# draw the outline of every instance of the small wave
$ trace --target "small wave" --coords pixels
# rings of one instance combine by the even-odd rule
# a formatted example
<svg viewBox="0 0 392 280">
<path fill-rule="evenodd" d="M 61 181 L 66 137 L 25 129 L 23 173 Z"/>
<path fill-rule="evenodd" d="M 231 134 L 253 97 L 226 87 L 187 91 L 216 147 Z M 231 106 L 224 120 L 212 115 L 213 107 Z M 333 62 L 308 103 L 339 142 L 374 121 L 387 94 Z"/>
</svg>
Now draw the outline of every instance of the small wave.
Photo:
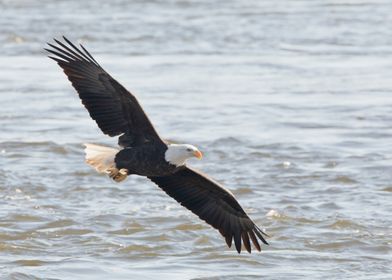
<svg viewBox="0 0 392 280">
<path fill-rule="evenodd" d="M 7 279 L 11 279 L 26 280 L 36 280 L 43 279 L 32 275 L 33 274 L 28 274 L 16 272 L 12 273 L 11 273 Z M 55 280 L 57 278 L 51 278 L 51 280 Z"/>
<path fill-rule="evenodd" d="M 354 179 L 348 176 L 344 175 L 342 175 L 335 177 L 333 180 L 334 182 L 346 184 L 354 184 L 358 182 Z"/>
<path fill-rule="evenodd" d="M 50 222 L 39 228 L 42 229 L 46 229 L 61 228 L 71 226 L 76 224 L 73 220 L 69 219 L 61 219 L 63 220 L 59 220 L 51 222 Z"/>
<path fill-rule="evenodd" d="M 67 229 L 62 229 L 53 231 L 46 235 L 48 237 L 55 237 L 72 236 L 80 236 L 88 234 L 93 233 L 93 231 L 88 229 L 70 228 L 65 228 Z"/>
<path fill-rule="evenodd" d="M 169 250 L 170 248 L 170 246 L 160 245 L 156 246 L 146 245 L 140 245 L 134 244 L 136 245 L 130 245 L 124 246 L 118 250 L 121 253 L 143 253 L 144 257 L 147 251 L 149 254 L 150 257 L 151 255 L 151 254 L 155 256 L 158 255 L 157 251 L 164 250 Z"/>
<path fill-rule="evenodd" d="M 17 158 L 26 157 L 30 157 L 31 155 L 27 153 L 27 151 L 31 152 L 33 150 L 40 150 L 47 151 L 52 153 L 64 155 L 68 153 L 67 149 L 62 145 L 56 143 L 52 141 L 31 142 L 19 141 L 8 141 L 0 143 L 0 149 L 2 153 L 7 155 L 7 157 Z"/>
<path fill-rule="evenodd" d="M 391 192 L 392 192 L 392 186 L 389 186 L 384 188 L 383 187 L 382 191 Z"/>
<path fill-rule="evenodd" d="M 365 243 L 359 240 L 351 239 L 347 240 L 335 242 L 321 243 L 307 242 L 307 246 L 314 249 L 321 250 L 337 250 L 347 248 L 357 248 L 364 247 Z"/>
<path fill-rule="evenodd" d="M 181 224 L 176 226 L 172 229 L 175 230 L 187 231 L 194 230 L 201 230 L 205 228 L 204 225 L 200 224 Z"/>
<path fill-rule="evenodd" d="M 19 44 L 26 42 L 26 39 L 22 36 L 17 35 L 15 34 L 11 34 L 13 35 L 9 35 L 6 40 L 7 42 Z"/>
<path fill-rule="evenodd" d="M 352 221 L 344 219 L 340 219 L 333 222 L 333 223 L 327 226 L 328 228 L 337 229 L 363 229 L 364 227 Z"/>
<path fill-rule="evenodd" d="M 7 220 L 9 220 L 15 222 L 39 222 L 44 221 L 44 218 L 40 217 L 41 216 L 37 216 L 26 214 L 14 214 L 8 217 L 7 216 Z"/>
<path fill-rule="evenodd" d="M 218 138 L 213 141 L 210 145 L 216 147 L 216 146 L 227 145 L 240 145 L 245 143 L 241 140 L 241 139 L 233 137 L 221 137 L 223 138 Z"/>
<path fill-rule="evenodd" d="M 304 217 L 296 217 L 288 215 L 277 210 L 271 209 L 266 215 L 268 218 L 279 221 L 294 221 L 303 224 L 311 224 L 320 223 L 318 222 L 320 221 L 311 219 Z"/>
<path fill-rule="evenodd" d="M 109 232 L 109 233 L 117 235 L 130 235 L 136 233 L 141 232 L 146 230 L 146 228 L 140 224 L 135 222 L 134 222 L 127 224 L 126 227 L 122 227 L 122 228 L 110 231 Z"/>
<path fill-rule="evenodd" d="M 47 262 L 39 260 L 33 259 L 27 260 L 29 259 L 25 259 L 23 260 L 19 260 L 12 262 L 15 264 L 22 266 L 42 266 L 47 264 Z"/>
<path fill-rule="evenodd" d="M 235 192 L 237 195 L 244 194 L 251 194 L 255 192 L 250 188 L 246 187 L 240 187 L 236 189 L 235 188 Z"/>
<path fill-rule="evenodd" d="M 270 218 L 275 218 L 280 219 L 284 217 L 285 216 L 276 210 L 273 209 L 271 210 L 265 215 Z"/>
</svg>

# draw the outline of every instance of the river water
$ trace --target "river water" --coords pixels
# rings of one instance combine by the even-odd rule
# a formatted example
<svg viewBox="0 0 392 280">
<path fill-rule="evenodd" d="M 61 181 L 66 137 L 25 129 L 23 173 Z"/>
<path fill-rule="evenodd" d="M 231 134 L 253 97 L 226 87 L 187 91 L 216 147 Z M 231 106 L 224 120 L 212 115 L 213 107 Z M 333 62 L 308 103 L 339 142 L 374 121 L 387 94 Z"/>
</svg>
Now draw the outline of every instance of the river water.
<svg viewBox="0 0 392 280">
<path fill-rule="evenodd" d="M 287 1 L 54 1 L 0 0 L 0 279 L 392 279 L 392 3 L 386 0 Z M 83 143 L 88 142 L 115 145 L 116 141 L 103 135 L 81 105 L 76 94 L 57 65 L 45 57 L 44 43 L 62 35 L 84 44 L 107 71 L 137 96 L 159 132 L 165 138 L 198 146 L 205 154 L 204 160 L 190 162 L 228 187 L 255 221 L 270 234 L 270 246 L 264 246 L 262 252 L 236 254 L 235 249 L 228 249 L 220 235 L 146 179 L 135 177 L 118 184 L 98 174 L 83 162 Z"/>
</svg>

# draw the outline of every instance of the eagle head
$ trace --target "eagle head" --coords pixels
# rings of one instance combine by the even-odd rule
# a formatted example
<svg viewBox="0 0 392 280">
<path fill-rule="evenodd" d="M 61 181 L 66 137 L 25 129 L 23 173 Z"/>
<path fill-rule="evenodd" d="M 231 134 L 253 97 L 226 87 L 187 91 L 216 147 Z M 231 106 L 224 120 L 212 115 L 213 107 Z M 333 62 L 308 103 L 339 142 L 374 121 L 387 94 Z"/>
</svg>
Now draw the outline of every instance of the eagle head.
<svg viewBox="0 0 392 280">
<path fill-rule="evenodd" d="M 167 149 L 165 153 L 165 160 L 171 164 L 178 166 L 184 165 L 187 159 L 194 157 L 201 159 L 202 157 L 202 153 L 195 146 L 188 144 L 169 144 Z"/>
</svg>

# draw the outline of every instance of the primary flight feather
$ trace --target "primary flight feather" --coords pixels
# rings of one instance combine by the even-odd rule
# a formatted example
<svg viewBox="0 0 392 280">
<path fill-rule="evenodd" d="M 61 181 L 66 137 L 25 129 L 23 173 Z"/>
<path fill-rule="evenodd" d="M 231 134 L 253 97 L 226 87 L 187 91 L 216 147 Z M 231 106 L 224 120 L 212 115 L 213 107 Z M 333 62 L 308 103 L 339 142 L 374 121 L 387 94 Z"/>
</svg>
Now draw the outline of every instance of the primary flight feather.
<svg viewBox="0 0 392 280">
<path fill-rule="evenodd" d="M 231 247 L 233 239 L 236 249 L 240 254 L 242 245 L 251 253 L 251 241 L 257 250 L 261 251 L 259 240 L 268 245 L 263 235 L 267 235 L 249 218 L 232 193 L 210 178 L 198 171 L 187 166 L 185 161 L 192 157 L 202 158 L 202 154 L 195 146 L 187 144 L 170 144 L 162 140 L 135 97 L 105 71 L 81 44 L 79 49 L 64 36 L 64 42 L 55 39 L 56 45 L 48 43 L 51 48 L 46 50 L 50 53 L 50 57 L 58 63 L 78 93 L 83 104 L 104 134 L 111 136 L 119 136 L 118 144 L 122 149 L 117 149 L 91 144 L 85 144 L 86 162 L 99 172 L 106 173 L 117 182 L 124 180 L 127 176 L 132 174 L 144 176 L 156 184 L 171 197 L 219 231 L 224 237 L 228 246 Z"/>
</svg>

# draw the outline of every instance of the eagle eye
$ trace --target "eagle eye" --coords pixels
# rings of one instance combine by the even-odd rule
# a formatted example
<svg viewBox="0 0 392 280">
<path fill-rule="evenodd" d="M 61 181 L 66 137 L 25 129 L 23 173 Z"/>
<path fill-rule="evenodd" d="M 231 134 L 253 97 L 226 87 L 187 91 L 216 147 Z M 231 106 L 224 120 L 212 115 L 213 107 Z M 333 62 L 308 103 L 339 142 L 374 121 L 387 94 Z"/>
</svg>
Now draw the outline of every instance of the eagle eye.
<svg viewBox="0 0 392 280">
<path fill-rule="evenodd" d="M 190 148 L 185 149 L 189 152 L 191 152 L 193 150 Z"/>
</svg>

